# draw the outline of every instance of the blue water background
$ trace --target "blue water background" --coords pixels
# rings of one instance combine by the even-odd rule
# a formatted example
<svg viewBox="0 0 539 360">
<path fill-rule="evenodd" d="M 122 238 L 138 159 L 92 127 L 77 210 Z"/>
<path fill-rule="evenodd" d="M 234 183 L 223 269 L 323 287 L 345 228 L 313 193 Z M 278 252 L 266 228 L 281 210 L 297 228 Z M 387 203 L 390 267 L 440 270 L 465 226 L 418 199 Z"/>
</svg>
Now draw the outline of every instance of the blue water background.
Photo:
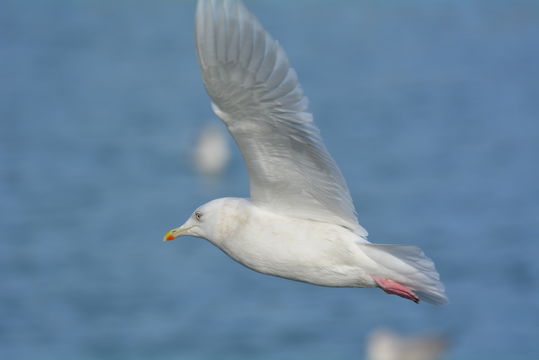
<svg viewBox="0 0 539 360">
<path fill-rule="evenodd" d="M 220 196 L 248 196 L 247 176 L 239 152 L 235 149 L 231 166 L 218 182 L 204 181 L 192 168 L 188 153 L 202 124 L 215 120 L 202 85 L 194 53 L 193 34 L 194 1 L 3 0 L 0 9 L 0 359 L 362 359 L 367 335 L 381 325 L 405 334 L 443 333 L 452 340 L 446 359 L 538 359 L 539 350 L 539 1 L 526 0 L 248 1 L 248 6 L 286 49 L 302 83 L 327 146 L 346 177 L 362 223 L 369 231 L 372 242 L 416 244 L 435 260 L 451 301 L 448 306 L 417 305 L 374 289 L 339 289 L 318 287 L 257 274 L 237 264 L 204 240 L 189 238 L 163 244 L 163 232 L 182 223 L 198 205 Z"/>
</svg>

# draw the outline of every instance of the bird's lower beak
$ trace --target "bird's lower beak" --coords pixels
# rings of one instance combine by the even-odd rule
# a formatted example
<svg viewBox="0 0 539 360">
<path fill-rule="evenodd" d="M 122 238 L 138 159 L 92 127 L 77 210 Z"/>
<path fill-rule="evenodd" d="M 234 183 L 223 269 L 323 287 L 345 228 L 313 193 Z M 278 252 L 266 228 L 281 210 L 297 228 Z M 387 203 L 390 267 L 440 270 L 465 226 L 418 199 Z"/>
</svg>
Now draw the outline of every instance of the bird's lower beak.
<svg viewBox="0 0 539 360">
<path fill-rule="evenodd" d="M 178 227 L 167 232 L 164 236 L 163 241 L 169 241 L 173 240 L 178 237 L 182 235 L 190 229 L 192 228 L 190 227 Z"/>
</svg>

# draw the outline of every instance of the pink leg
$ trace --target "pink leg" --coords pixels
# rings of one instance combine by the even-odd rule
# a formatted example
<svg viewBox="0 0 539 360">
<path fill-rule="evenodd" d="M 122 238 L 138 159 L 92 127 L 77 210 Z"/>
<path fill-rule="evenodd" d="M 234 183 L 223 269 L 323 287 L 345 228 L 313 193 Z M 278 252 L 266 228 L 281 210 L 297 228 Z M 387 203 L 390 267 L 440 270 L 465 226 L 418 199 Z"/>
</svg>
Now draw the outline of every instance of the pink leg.
<svg viewBox="0 0 539 360">
<path fill-rule="evenodd" d="M 379 287 L 387 293 L 397 295 L 404 298 L 414 301 L 415 303 L 419 303 L 419 298 L 413 291 L 401 284 L 397 282 L 387 279 L 385 279 L 372 275 L 371 276 L 375 281 Z"/>
</svg>

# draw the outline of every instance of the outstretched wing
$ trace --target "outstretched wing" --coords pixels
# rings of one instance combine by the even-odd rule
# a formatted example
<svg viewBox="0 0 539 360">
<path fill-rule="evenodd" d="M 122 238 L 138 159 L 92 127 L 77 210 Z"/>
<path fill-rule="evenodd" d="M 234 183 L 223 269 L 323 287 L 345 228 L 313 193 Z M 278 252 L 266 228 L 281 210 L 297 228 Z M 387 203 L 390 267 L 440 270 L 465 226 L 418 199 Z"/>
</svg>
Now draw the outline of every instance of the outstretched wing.
<svg viewBox="0 0 539 360">
<path fill-rule="evenodd" d="M 365 236 L 366 232 L 358 223 L 348 188 L 336 164 L 326 149 L 311 115 L 307 109 L 307 102 L 294 70 L 290 67 L 284 50 L 262 27 L 257 20 L 243 5 L 240 0 L 199 0 L 196 15 L 196 42 L 198 57 L 206 89 L 212 100 L 212 106 L 216 114 L 224 121 L 239 147 L 245 161 L 249 173 L 251 201 L 257 205 L 285 215 L 339 224 Z"/>
</svg>

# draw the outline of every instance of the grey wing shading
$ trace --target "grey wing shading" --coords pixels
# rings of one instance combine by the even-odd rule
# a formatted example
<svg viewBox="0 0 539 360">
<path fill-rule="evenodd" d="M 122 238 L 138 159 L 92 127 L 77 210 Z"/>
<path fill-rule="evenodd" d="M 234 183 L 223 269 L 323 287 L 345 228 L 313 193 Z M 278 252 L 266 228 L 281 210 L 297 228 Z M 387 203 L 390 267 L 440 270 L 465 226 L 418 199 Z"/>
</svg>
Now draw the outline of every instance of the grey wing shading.
<svg viewBox="0 0 539 360">
<path fill-rule="evenodd" d="M 204 84 L 211 98 L 214 111 L 225 123 L 240 149 L 249 173 L 251 201 L 257 205 L 285 215 L 338 224 L 348 228 L 362 236 L 368 233 L 358 224 L 352 200 L 343 176 L 324 145 L 312 116 L 307 109 L 308 103 L 300 85 L 295 71 L 290 67 L 284 50 L 263 28 L 254 16 L 238 0 L 199 0 L 196 15 L 196 44 L 199 63 L 202 70 Z"/>
</svg>

